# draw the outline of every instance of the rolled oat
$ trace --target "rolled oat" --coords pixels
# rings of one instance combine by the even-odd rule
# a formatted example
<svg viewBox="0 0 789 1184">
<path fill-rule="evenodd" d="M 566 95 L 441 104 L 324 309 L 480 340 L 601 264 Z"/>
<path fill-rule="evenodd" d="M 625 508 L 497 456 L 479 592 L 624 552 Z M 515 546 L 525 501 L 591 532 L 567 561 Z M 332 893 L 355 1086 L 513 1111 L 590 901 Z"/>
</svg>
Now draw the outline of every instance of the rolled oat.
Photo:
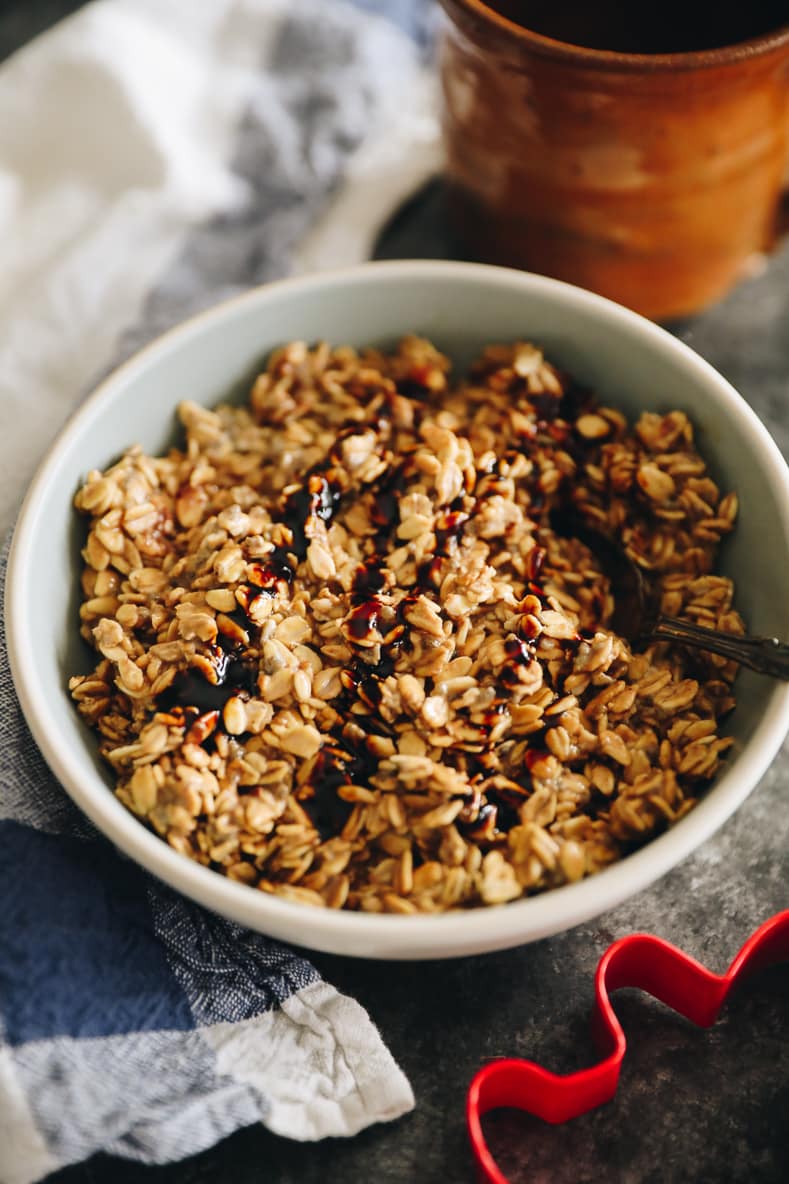
<svg viewBox="0 0 789 1184">
<path fill-rule="evenodd" d="M 464 381 L 451 383 L 449 362 L 427 341 L 410 336 L 392 354 L 292 343 L 272 354 L 245 407 L 180 405 L 186 444 L 158 458 L 133 447 L 105 473 L 90 472 L 75 504 L 89 519 L 82 578 L 81 634 L 99 657 L 92 673 L 69 680 L 72 694 L 114 773 L 118 799 L 180 852 L 241 882 L 301 903 L 405 914 L 504 902 L 588 876 L 627 854 L 690 810 L 730 746 L 717 723 L 732 707 L 733 664 L 655 643 L 639 654 L 605 627 L 613 605 L 608 581 L 588 548 L 549 529 L 549 510 L 569 498 L 590 524 L 616 537 L 651 582 L 665 612 L 740 633 L 730 581 L 713 573 L 717 543 L 736 518 L 736 495 L 721 496 L 696 448 L 686 414 L 643 414 L 634 428 L 525 344 L 489 347 Z"/>
</svg>

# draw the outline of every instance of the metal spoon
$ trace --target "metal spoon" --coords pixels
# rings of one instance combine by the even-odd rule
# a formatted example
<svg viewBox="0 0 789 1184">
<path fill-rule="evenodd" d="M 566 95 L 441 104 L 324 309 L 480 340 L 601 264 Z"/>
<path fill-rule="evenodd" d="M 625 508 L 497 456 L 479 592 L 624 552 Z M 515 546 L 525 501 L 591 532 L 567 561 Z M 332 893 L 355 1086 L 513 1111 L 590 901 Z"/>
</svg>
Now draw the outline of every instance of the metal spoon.
<svg viewBox="0 0 789 1184">
<path fill-rule="evenodd" d="M 598 557 L 611 582 L 614 599 L 614 608 L 609 627 L 621 636 L 633 642 L 664 641 L 709 651 L 736 662 L 757 672 L 789 681 L 789 646 L 774 638 L 730 634 L 661 614 L 650 604 L 645 581 L 639 568 L 612 539 L 586 524 L 577 512 L 564 506 L 550 512 L 550 525 L 558 536 L 580 540 Z"/>
</svg>

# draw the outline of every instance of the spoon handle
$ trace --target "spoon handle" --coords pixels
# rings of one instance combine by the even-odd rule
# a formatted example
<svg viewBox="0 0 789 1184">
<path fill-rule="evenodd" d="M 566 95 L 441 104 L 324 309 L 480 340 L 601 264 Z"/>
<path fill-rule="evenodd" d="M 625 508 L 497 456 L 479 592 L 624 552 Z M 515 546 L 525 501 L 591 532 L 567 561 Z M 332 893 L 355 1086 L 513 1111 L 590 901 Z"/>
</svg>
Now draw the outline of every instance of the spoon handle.
<svg viewBox="0 0 789 1184">
<path fill-rule="evenodd" d="M 782 643 L 777 638 L 744 636 L 725 633 L 671 617 L 659 615 L 649 633 L 652 640 L 666 641 L 707 650 L 734 661 L 755 671 L 789 681 L 789 645 Z"/>
</svg>

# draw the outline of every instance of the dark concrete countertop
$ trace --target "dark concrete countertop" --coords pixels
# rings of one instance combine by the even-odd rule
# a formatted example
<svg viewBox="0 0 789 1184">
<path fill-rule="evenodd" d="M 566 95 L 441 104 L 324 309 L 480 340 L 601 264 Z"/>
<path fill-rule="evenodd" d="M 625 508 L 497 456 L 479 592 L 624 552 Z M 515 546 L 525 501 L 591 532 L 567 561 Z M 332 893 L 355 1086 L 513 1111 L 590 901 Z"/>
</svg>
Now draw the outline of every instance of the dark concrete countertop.
<svg viewBox="0 0 789 1184">
<path fill-rule="evenodd" d="M 102 1156 L 50 1178 L 58 1184 L 206 1181 L 212 1184 L 317 1184 L 321 1181 L 388 1184 L 472 1184 L 474 1176 L 464 1128 L 464 1092 L 474 1072 L 489 1056 L 523 1055 L 566 1073 L 595 1060 L 588 1024 L 596 962 L 611 941 L 634 930 L 651 931 L 675 943 L 718 972 L 723 971 L 753 928 L 789 904 L 789 747 L 785 747 L 758 788 L 716 836 L 659 883 L 594 922 L 560 936 L 508 952 L 441 963 L 378 963 L 315 955 L 313 960 L 325 977 L 366 1006 L 414 1086 L 417 1110 L 397 1123 L 372 1128 L 355 1138 L 301 1146 L 252 1127 L 183 1164 L 147 1169 Z M 502 1112 L 489 1122 L 490 1139 L 513 1183 L 581 1184 L 590 1181 L 654 1184 L 658 1182 L 776 1182 L 789 1180 L 789 965 L 768 971 L 736 996 L 713 1029 L 702 1031 L 644 995 L 627 991 L 616 998 L 630 1047 L 614 1102 L 565 1126 L 553 1128 L 517 1113 Z M 730 379 L 761 417 L 787 454 L 789 445 L 789 243 L 760 275 L 742 285 L 723 303 L 675 331 Z M 434 184 L 406 208 L 383 236 L 378 254 L 389 257 L 454 255 L 443 226 L 440 185 Z M 78 4 L 75 0 L 7 0 L 0 14 L 0 58 Z"/>
</svg>

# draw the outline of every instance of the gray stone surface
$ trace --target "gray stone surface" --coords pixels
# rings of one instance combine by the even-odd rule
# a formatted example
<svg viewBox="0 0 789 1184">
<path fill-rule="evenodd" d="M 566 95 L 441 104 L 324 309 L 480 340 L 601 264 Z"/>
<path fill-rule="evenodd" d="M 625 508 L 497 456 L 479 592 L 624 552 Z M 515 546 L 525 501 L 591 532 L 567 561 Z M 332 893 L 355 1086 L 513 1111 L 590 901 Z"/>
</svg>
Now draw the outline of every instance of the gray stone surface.
<svg viewBox="0 0 789 1184">
<path fill-rule="evenodd" d="M 383 964 L 315 955 L 321 973 L 366 1005 L 412 1082 L 417 1098 L 416 1112 L 395 1124 L 373 1128 L 352 1140 L 300 1146 L 254 1128 L 235 1135 L 220 1146 L 178 1165 L 150 1170 L 101 1157 L 51 1178 L 61 1184 L 205 1181 L 214 1184 L 316 1184 L 320 1181 L 377 1182 L 381 1184 L 472 1184 L 474 1175 L 464 1133 L 464 1094 L 472 1074 L 487 1057 L 512 1054 L 534 1058 L 566 1073 L 595 1059 L 587 1023 L 595 963 L 611 940 L 634 930 L 651 930 L 689 951 L 716 971 L 723 971 L 753 927 L 789 904 L 789 748 L 785 748 L 757 790 L 715 837 L 658 884 L 598 920 L 555 938 L 500 954 L 436 964 Z M 518 1114 L 502 1113 L 488 1123 L 491 1141 L 513 1183 L 610 1181 L 655 1184 L 662 1182 L 776 1182 L 789 1180 L 789 1048 L 787 1015 L 788 965 L 768 972 L 736 996 L 715 1028 L 703 1032 L 637 992 L 622 992 L 617 1004 L 630 1044 L 618 1095 L 610 1105 L 558 1129 Z M 789 441 L 789 248 L 783 249 L 761 276 L 743 285 L 718 307 L 676 328 L 678 333 L 733 381 L 787 451 Z M 434 184 L 389 226 L 378 248 L 381 256 L 452 256 L 458 253 L 446 234 L 440 185 Z M 67 0 L 22 0 L 0 12 L 0 57 L 56 16 L 77 6 Z"/>
</svg>

